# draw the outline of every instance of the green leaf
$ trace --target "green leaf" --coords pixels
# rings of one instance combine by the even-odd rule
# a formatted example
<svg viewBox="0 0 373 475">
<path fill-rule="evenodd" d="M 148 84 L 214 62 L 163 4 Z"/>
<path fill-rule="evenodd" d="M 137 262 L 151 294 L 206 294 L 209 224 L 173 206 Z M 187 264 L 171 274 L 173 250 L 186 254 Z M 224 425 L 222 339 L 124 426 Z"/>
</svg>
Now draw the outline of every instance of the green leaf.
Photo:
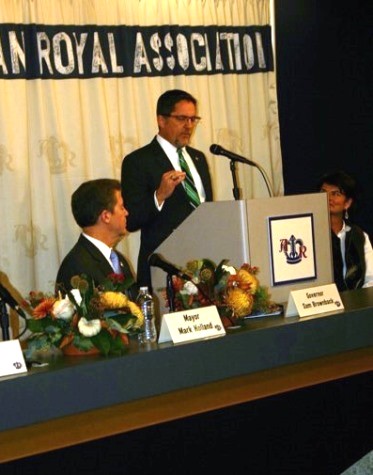
<svg viewBox="0 0 373 475">
<path fill-rule="evenodd" d="M 28 319 L 27 322 L 27 328 L 32 332 L 37 333 L 44 332 L 46 328 L 51 327 L 59 328 L 58 321 L 53 319 L 50 317 L 44 317 L 46 318 L 38 319 Z"/>
<path fill-rule="evenodd" d="M 94 345 L 90 338 L 85 337 L 79 334 L 77 334 L 74 336 L 73 343 L 77 348 L 78 348 L 83 351 L 87 351 L 91 349 Z"/>
<path fill-rule="evenodd" d="M 190 296 L 188 294 L 180 293 L 178 294 L 182 302 L 183 308 L 187 309 L 190 308 L 189 302 L 190 298 Z"/>
<path fill-rule="evenodd" d="M 135 282 L 135 281 L 132 276 L 127 276 L 120 285 L 120 289 L 121 289 L 125 290 L 130 288 Z"/>
<path fill-rule="evenodd" d="M 117 331 L 121 333 L 128 333 L 128 328 L 131 328 L 136 322 L 137 318 L 131 314 L 126 314 L 126 315 L 114 317 L 107 319 L 107 323 L 109 324 L 110 328 Z"/>
<path fill-rule="evenodd" d="M 255 296 L 253 310 L 267 311 L 269 307 L 270 301 L 270 295 L 268 291 L 268 288 L 264 286 L 259 286 L 255 294 Z"/>
<path fill-rule="evenodd" d="M 110 354 L 116 355 L 120 355 L 127 351 L 128 348 L 127 347 L 123 342 L 119 336 L 115 337 L 117 338 L 111 339 L 111 343 Z"/>
<path fill-rule="evenodd" d="M 92 337 L 91 338 L 93 344 L 99 349 L 102 354 L 106 356 L 109 354 L 111 345 L 112 337 L 105 329 L 102 329 L 98 334 Z"/>
</svg>

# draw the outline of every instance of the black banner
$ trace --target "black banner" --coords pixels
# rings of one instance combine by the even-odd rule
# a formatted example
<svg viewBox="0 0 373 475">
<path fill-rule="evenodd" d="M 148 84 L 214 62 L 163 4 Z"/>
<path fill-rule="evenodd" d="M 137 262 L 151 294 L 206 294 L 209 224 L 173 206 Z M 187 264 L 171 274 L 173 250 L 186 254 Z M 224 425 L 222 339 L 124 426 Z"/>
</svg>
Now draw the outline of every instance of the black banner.
<svg viewBox="0 0 373 475">
<path fill-rule="evenodd" d="M 146 27 L 134 26 L 95 26 L 0 24 L 0 79 L 56 79 L 110 77 L 134 77 L 180 75 L 248 74 L 273 71 L 273 61 L 270 26 L 227 27 L 217 26 L 200 26 L 188 27 L 175 25 Z"/>
</svg>

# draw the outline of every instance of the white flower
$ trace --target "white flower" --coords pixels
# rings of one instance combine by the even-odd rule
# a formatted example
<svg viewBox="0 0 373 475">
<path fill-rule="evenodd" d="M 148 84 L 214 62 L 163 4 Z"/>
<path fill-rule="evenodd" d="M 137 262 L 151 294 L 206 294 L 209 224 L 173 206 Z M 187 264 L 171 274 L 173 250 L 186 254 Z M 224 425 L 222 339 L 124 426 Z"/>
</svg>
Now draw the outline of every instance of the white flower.
<svg viewBox="0 0 373 475">
<path fill-rule="evenodd" d="M 222 270 L 224 270 L 224 271 L 229 273 L 231 275 L 236 275 L 237 271 L 236 270 L 233 266 L 222 265 Z"/>
<path fill-rule="evenodd" d="M 97 335 L 100 332 L 101 328 L 101 321 L 98 319 L 88 320 L 84 317 L 81 317 L 78 323 L 78 328 L 80 332 L 83 336 L 90 337 Z"/>
<path fill-rule="evenodd" d="M 74 297 L 77 304 L 78 305 L 80 306 L 82 299 L 81 293 L 80 293 L 79 289 L 73 289 L 70 291 L 73 296 Z"/>
<path fill-rule="evenodd" d="M 60 319 L 62 319 L 68 321 L 72 318 L 76 311 L 75 307 L 68 297 L 66 297 L 63 299 L 56 300 L 56 301 L 53 305 L 52 312 L 55 318 Z"/>
<path fill-rule="evenodd" d="M 197 295 L 198 293 L 198 289 L 194 283 L 190 281 L 188 281 L 184 284 L 183 289 L 183 293 L 185 293 L 188 295 Z"/>
</svg>

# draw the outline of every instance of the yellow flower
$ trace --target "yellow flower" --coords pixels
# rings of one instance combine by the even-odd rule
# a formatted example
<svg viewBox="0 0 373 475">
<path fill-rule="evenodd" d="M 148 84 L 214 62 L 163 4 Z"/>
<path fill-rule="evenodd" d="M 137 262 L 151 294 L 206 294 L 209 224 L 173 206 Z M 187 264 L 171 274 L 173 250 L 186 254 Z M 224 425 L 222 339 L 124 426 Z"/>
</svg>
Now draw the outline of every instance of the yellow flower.
<svg viewBox="0 0 373 475">
<path fill-rule="evenodd" d="M 249 291 L 245 291 L 240 288 L 233 288 L 228 291 L 227 296 L 227 304 L 231 307 L 234 312 L 234 315 L 239 318 L 251 314 L 253 306 L 254 301 L 254 297 Z"/>
<path fill-rule="evenodd" d="M 126 327 L 127 328 L 139 328 L 143 325 L 144 321 L 144 317 L 140 309 L 134 302 L 130 301 L 128 297 L 124 294 L 119 292 L 108 291 L 100 294 L 100 302 L 102 306 L 106 309 L 128 309 L 128 312 L 132 314 L 137 318 L 135 322 L 130 321 Z"/>
<path fill-rule="evenodd" d="M 255 294 L 258 288 L 259 284 L 257 277 L 246 270 L 245 269 L 241 269 L 237 272 L 237 276 L 238 284 L 241 289 L 248 290 L 251 294 Z"/>
<path fill-rule="evenodd" d="M 116 309 L 123 308 L 128 306 L 130 301 L 126 295 L 120 292 L 106 291 L 108 292 L 103 292 L 100 296 L 100 301 L 104 308 L 107 309 Z"/>
<path fill-rule="evenodd" d="M 134 328 L 139 328 L 143 325 L 144 321 L 144 317 L 142 312 L 140 308 L 133 302 L 132 301 L 128 301 L 128 306 L 130 313 L 136 316 L 138 318 L 137 319 L 133 325 Z"/>
</svg>

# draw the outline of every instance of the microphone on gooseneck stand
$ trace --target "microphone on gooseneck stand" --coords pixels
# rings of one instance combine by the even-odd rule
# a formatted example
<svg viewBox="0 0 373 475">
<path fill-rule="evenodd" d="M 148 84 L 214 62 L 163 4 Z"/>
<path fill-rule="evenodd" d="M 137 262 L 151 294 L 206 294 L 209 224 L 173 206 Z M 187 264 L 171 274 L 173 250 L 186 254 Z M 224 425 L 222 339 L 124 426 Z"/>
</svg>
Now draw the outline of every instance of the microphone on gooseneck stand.
<svg viewBox="0 0 373 475">
<path fill-rule="evenodd" d="M 26 316 L 24 312 L 18 303 L 6 288 L 1 284 L 0 285 L 0 301 L 2 300 L 3 302 L 7 304 L 14 310 L 23 318 L 26 319 Z"/>
<path fill-rule="evenodd" d="M 176 275 L 185 280 L 192 282 L 205 298 L 211 303 L 213 303 L 211 299 L 210 299 L 199 285 L 199 284 L 194 282 L 192 277 L 182 272 L 181 270 L 165 260 L 159 255 L 159 254 L 155 253 L 149 256 L 148 261 L 149 265 L 152 266 L 157 267 L 165 271 L 168 275 L 168 276 L 172 275 Z M 168 285 L 171 285 L 171 279 L 167 280 Z M 173 295 L 172 292 L 171 290 L 171 295 Z"/>
<path fill-rule="evenodd" d="M 234 163 L 237 162 L 243 163 L 257 168 L 261 173 L 267 188 L 270 197 L 274 196 L 271 184 L 269 179 L 264 169 L 260 165 L 253 161 L 225 149 L 217 144 L 212 144 L 210 147 L 210 152 L 216 155 L 221 155 L 226 157 L 231 160 L 231 167 L 234 183 L 236 183 L 236 179 L 234 173 Z"/>
<path fill-rule="evenodd" d="M 159 254 L 155 253 L 150 255 L 148 259 L 149 266 L 157 267 L 161 269 L 167 273 L 166 288 L 167 300 L 168 298 L 170 312 L 175 312 L 175 294 L 172 281 L 172 276 L 174 275 L 184 279 L 185 280 L 192 280 L 189 276 L 185 274 L 179 269 L 170 263 L 165 261 Z"/>
<path fill-rule="evenodd" d="M 163 270 L 167 273 L 173 275 L 179 276 L 185 280 L 192 280 L 191 277 L 186 274 L 183 273 L 182 270 L 176 267 L 162 258 L 159 254 L 155 253 L 148 258 L 148 262 L 150 266 L 157 267 Z"/>
<path fill-rule="evenodd" d="M 210 152 L 216 155 L 221 155 L 226 157 L 230 159 L 231 160 L 250 165 L 258 168 L 258 164 L 239 155 L 229 151 L 217 144 L 212 144 L 210 147 Z"/>
</svg>

